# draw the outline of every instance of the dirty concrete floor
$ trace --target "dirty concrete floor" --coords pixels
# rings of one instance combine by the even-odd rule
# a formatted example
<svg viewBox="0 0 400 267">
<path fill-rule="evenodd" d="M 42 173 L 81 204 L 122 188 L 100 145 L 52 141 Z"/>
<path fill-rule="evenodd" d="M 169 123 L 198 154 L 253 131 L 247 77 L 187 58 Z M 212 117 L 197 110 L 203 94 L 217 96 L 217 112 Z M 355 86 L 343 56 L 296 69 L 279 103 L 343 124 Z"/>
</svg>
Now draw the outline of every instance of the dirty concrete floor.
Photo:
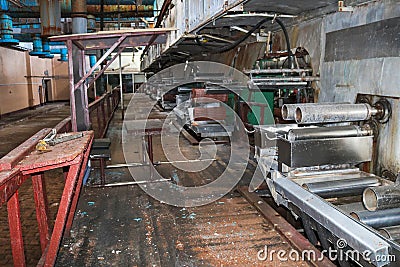
<svg viewBox="0 0 400 267">
<path fill-rule="evenodd" d="M 0 120 L 0 158 L 23 142 L 42 128 L 53 127 L 62 120 L 69 116 L 69 106 L 65 103 L 54 103 L 45 105 L 32 110 L 28 110 L 4 116 Z M 36 266 L 41 254 L 33 193 L 32 185 L 29 179 L 19 188 L 19 195 L 21 207 L 21 217 L 23 232 L 25 253 L 27 262 L 27 266 Z M 58 209 L 58 205 L 64 184 L 62 170 L 49 171 L 45 173 L 45 177 L 48 195 L 50 218 L 54 220 Z M 4 205 L 0 207 L 0 266 L 13 266 L 7 215 L 7 207 Z"/>
<path fill-rule="evenodd" d="M 292 248 L 256 210 L 242 197 L 234 191 L 208 205 L 198 207 L 184 208 L 167 205 L 149 196 L 137 185 L 101 188 L 85 187 L 81 195 L 70 237 L 64 237 L 58 256 L 56 266 L 308 266 L 307 262 L 280 262 L 274 256 L 273 261 L 260 261 L 257 257 L 258 252 L 266 247 L 272 250 L 282 249 L 289 252 Z M 187 172 L 179 170 L 170 164 L 163 164 L 155 168 L 164 177 L 179 185 L 190 186 L 198 186 L 209 183 L 225 170 L 229 154 L 229 145 L 217 145 L 216 160 L 204 170 L 199 172 Z M 122 125 L 121 114 L 117 113 L 109 128 L 109 136 L 112 141 L 112 161 L 107 164 L 125 163 L 121 139 Z M 127 168 L 106 169 L 107 183 L 134 181 Z M 192 146 L 183 138 L 179 138 L 179 144 L 183 154 L 196 158 L 200 154 L 198 147 Z M 158 137 L 154 139 L 155 161 L 167 161 Z M 140 162 L 142 155 L 142 139 L 137 137 L 137 142 L 131 145 L 131 151 Z M 134 112 L 127 113 L 125 117 L 131 120 L 143 119 L 140 115 L 141 106 L 135 106 Z M 250 163 L 240 183 L 244 184 L 248 182 L 254 170 Z M 92 171 L 88 184 L 93 184 L 99 182 L 98 171 Z M 150 118 L 162 118 L 166 115 L 154 108 Z M 143 95 L 141 105 L 148 106 L 150 102 L 147 96 Z M 176 149 L 167 142 L 166 149 L 170 151 Z M 140 167 L 133 171 L 140 173 Z"/>
<path fill-rule="evenodd" d="M 51 128 L 57 125 L 61 121 L 70 115 L 70 111 L 69 104 L 62 102 L 60 103 L 52 103 L 41 106 L 33 110 L 27 110 L 3 116 L 0 120 L 0 158 L 5 155 L 17 146 L 43 128 Z"/>
</svg>

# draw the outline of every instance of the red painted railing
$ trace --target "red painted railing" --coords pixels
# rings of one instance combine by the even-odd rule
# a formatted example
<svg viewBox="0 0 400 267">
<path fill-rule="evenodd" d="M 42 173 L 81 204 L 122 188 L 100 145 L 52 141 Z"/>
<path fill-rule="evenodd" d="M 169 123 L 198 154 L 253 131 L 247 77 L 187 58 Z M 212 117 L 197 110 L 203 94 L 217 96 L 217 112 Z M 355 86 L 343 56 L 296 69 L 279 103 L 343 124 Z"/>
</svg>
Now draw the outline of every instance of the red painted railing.
<svg viewBox="0 0 400 267">
<path fill-rule="evenodd" d="M 55 262 L 62 236 L 70 230 L 78 201 L 84 175 L 86 168 L 93 136 L 101 138 L 105 136 L 108 126 L 119 103 L 119 90 L 114 90 L 110 93 L 106 94 L 94 102 L 90 104 L 89 108 L 91 113 L 92 127 L 94 131 L 84 132 L 84 137 L 54 146 L 50 152 L 42 153 L 35 151 L 35 147 L 39 140 L 44 138 L 52 129 L 43 129 L 27 140 L 22 144 L 0 159 L 0 207 L 5 203 L 7 207 L 9 229 L 14 266 L 26 266 L 26 261 L 22 231 L 19 192 L 20 186 L 28 180 L 32 181 L 37 223 L 42 254 L 37 266 L 53 266 Z M 47 199 L 44 175 L 46 171 L 61 168 L 64 172 L 65 183 L 53 229 L 50 229 L 49 205 Z M 71 132 L 71 118 L 66 118 L 55 127 L 59 133 Z"/>
<path fill-rule="evenodd" d="M 104 95 L 89 105 L 90 118 L 92 127 L 95 133 L 95 138 L 103 138 L 106 134 L 108 127 L 109 123 L 111 120 L 115 111 L 118 107 L 120 99 L 120 95 L 119 90 L 115 89 L 112 92 Z"/>
</svg>

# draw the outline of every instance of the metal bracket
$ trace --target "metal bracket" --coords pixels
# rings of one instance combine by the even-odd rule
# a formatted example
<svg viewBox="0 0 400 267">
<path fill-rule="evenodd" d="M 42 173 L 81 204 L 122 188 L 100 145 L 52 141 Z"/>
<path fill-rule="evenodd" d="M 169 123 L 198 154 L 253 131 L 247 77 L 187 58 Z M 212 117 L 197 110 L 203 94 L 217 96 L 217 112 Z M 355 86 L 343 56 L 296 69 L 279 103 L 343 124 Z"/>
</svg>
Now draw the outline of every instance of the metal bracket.
<svg viewBox="0 0 400 267">
<path fill-rule="evenodd" d="M 344 1 L 338 1 L 338 11 L 341 12 L 353 12 L 354 10 L 354 8 L 353 7 L 349 7 L 345 6 L 345 5 Z"/>
</svg>

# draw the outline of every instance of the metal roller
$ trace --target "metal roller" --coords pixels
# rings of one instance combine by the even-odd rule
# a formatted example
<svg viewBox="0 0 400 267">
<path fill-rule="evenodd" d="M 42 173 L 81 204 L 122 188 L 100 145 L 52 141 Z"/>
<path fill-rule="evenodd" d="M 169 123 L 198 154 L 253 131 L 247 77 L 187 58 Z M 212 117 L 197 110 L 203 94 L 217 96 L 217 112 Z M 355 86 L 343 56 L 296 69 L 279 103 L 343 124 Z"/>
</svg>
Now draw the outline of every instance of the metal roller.
<svg viewBox="0 0 400 267">
<path fill-rule="evenodd" d="M 316 106 L 320 105 L 335 104 L 331 102 L 326 102 L 324 103 L 311 103 L 293 104 L 284 104 L 281 109 L 282 118 L 285 120 L 290 120 L 294 121 L 295 120 L 296 110 L 299 105 L 306 106 Z M 337 104 L 349 104 L 349 102 L 345 102 L 343 103 L 334 103 Z"/>
<path fill-rule="evenodd" d="M 386 227 L 379 229 L 379 232 L 385 237 L 391 240 L 398 241 L 400 240 L 400 226 L 392 226 L 390 227 Z"/>
<path fill-rule="evenodd" d="M 327 123 L 350 122 L 359 121 L 363 121 L 368 120 L 374 115 L 378 114 L 378 110 L 366 103 L 362 103 L 360 104 L 336 104 L 316 105 L 312 106 L 304 105 L 299 105 L 296 110 L 295 115 L 295 119 L 298 124 Z"/>
<path fill-rule="evenodd" d="M 364 205 L 367 209 L 371 211 L 387 209 L 394 208 L 400 208 L 400 186 L 394 186 L 390 185 L 388 186 L 383 186 L 365 189 L 363 196 L 363 201 Z"/>
<path fill-rule="evenodd" d="M 398 225 L 400 225 L 400 208 L 395 208 L 397 209 L 391 209 L 375 211 L 363 211 L 351 212 L 350 215 L 354 218 L 374 228 L 380 228 Z"/>
<path fill-rule="evenodd" d="M 367 188 L 373 186 L 377 186 L 382 185 L 378 178 L 372 177 L 365 177 L 363 178 L 359 178 L 339 180 L 311 183 L 306 183 L 301 186 L 311 192 L 321 197 L 326 198 L 342 197 L 351 196 L 362 195 L 363 191 Z"/>
<path fill-rule="evenodd" d="M 367 136 L 374 134 L 370 127 L 361 127 L 354 125 L 348 126 L 323 127 L 315 128 L 301 128 L 291 129 L 288 133 L 287 139 L 292 142 L 292 141 L 303 140 L 317 139 L 328 138 L 354 137 Z"/>
</svg>

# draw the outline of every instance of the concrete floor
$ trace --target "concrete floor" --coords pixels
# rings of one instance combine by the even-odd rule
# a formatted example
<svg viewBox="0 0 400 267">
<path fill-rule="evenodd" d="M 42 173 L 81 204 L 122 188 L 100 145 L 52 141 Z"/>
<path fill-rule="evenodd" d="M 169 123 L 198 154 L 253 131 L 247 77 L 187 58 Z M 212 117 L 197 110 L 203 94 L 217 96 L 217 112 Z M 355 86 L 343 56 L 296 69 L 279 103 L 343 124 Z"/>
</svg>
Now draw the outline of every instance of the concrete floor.
<svg viewBox="0 0 400 267">
<path fill-rule="evenodd" d="M 137 185 L 101 188 L 86 187 L 82 192 L 70 237 L 64 238 L 58 257 L 56 266 L 309 266 L 304 262 L 280 262 L 276 259 L 272 262 L 262 262 L 257 259 L 257 253 L 267 245 L 272 249 L 283 249 L 290 252 L 291 247 L 257 211 L 242 197 L 234 191 L 221 199 L 206 206 L 191 208 L 180 208 L 161 203 L 148 195 Z M 197 186 L 208 183 L 225 169 L 229 149 L 229 145 L 218 145 L 217 160 L 205 170 L 200 172 L 190 173 L 177 170 L 169 163 L 157 167 L 157 171 L 166 178 L 170 178 L 176 183 L 187 186 Z M 109 136 L 112 141 L 112 160 L 109 164 L 125 163 L 122 153 L 121 131 L 122 127 L 121 113 L 117 113 L 109 129 Z M 106 170 L 107 183 L 133 180 L 127 168 Z M 184 154 L 195 156 L 199 154 L 198 147 L 190 145 L 186 139 L 180 138 L 180 145 Z M 161 149 L 159 138 L 154 138 L 155 161 L 166 161 L 165 155 Z M 132 153 L 136 153 L 138 162 L 141 157 L 141 138 L 137 138 L 137 144 L 132 146 Z M 125 114 L 130 120 L 143 119 L 140 115 L 141 106 L 135 106 L 135 113 Z M 251 176 L 254 168 L 249 164 L 241 183 L 246 183 Z M 150 118 L 162 118 L 166 115 L 154 108 Z M 89 183 L 99 182 L 98 172 L 92 172 Z M 149 104 L 147 96 L 143 96 L 143 108 Z M 167 150 L 177 149 L 167 145 Z"/>
</svg>

